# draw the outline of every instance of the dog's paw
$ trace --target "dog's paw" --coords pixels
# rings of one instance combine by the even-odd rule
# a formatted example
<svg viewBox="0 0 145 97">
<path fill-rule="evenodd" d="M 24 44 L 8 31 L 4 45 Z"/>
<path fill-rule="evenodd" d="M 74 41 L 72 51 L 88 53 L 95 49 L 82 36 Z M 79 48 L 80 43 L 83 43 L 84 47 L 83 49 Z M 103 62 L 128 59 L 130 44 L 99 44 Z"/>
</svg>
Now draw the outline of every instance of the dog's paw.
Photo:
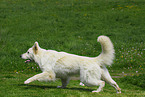
<svg viewBox="0 0 145 97">
<path fill-rule="evenodd" d="M 80 84 L 81 86 L 85 86 L 81 81 Z"/>
<path fill-rule="evenodd" d="M 29 84 L 30 82 L 31 81 L 27 80 L 23 83 L 25 84 Z"/>
<path fill-rule="evenodd" d="M 57 86 L 57 88 L 63 88 L 61 89 L 67 88 L 62 86 Z"/>
<path fill-rule="evenodd" d="M 120 92 L 122 91 L 118 92 L 116 93 L 118 94 L 122 93 Z"/>
<path fill-rule="evenodd" d="M 120 92 L 122 91 L 117 91 L 118 94 L 122 93 Z"/>
<path fill-rule="evenodd" d="M 92 91 L 92 93 L 98 93 L 104 90 L 102 89 L 103 90 L 100 89 Z"/>
<path fill-rule="evenodd" d="M 99 93 L 101 91 L 92 91 L 92 93 Z"/>
<path fill-rule="evenodd" d="M 57 88 L 62 88 L 62 86 L 57 86 Z"/>
<path fill-rule="evenodd" d="M 119 87 L 117 91 L 118 94 L 121 93 L 121 89 Z"/>
</svg>

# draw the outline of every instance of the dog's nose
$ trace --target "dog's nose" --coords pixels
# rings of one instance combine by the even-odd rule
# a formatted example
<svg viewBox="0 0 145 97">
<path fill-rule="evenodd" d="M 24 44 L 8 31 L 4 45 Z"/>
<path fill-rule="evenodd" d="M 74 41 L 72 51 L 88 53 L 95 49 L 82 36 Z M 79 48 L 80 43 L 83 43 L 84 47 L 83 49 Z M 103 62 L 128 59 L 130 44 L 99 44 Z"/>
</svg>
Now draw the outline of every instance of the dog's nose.
<svg viewBox="0 0 145 97">
<path fill-rule="evenodd" d="M 22 56 L 23 55 L 20 55 L 20 59 Z"/>
</svg>

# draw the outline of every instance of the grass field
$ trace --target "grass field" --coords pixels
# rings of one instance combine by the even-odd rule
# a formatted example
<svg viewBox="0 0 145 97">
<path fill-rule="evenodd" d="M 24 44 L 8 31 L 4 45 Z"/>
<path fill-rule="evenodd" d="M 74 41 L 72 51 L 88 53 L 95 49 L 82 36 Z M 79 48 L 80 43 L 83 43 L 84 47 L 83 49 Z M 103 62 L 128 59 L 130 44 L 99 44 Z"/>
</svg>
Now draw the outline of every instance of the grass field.
<svg viewBox="0 0 145 97">
<path fill-rule="evenodd" d="M 66 96 L 75 97 L 91 97 L 95 96 L 102 97 L 112 97 L 116 96 L 121 97 L 143 97 L 145 94 L 145 31 L 145 0 L 0 0 L 0 73 L 0 97 L 9 97 L 38 96 L 42 96 L 46 97 L 49 96 L 53 97 L 57 96 L 68 97 Z M 98 35 L 106 35 L 110 37 L 114 45 L 116 53 L 116 58 L 113 62 L 112 67 L 108 67 L 109 70 L 114 79 L 119 85 L 122 90 L 122 94 L 116 94 L 114 88 L 107 84 L 106 85 L 103 92 L 99 93 L 90 93 L 96 87 L 83 87 L 79 86 L 79 80 L 72 80 L 69 85 L 67 89 L 57 89 L 56 86 L 60 84 L 60 80 L 51 83 L 39 82 L 34 82 L 24 86 L 23 82 L 28 78 L 36 74 L 41 72 L 39 68 L 35 63 L 25 64 L 23 60 L 19 56 L 23 53 L 34 44 L 35 40 L 39 42 L 40 47 L 47 49 L 51 49 L 59 51 L 63 51 L 79 55 L 94 57 L 100 54 L 101 50 L 100 44 L 96 42 Z"/>
</svg>

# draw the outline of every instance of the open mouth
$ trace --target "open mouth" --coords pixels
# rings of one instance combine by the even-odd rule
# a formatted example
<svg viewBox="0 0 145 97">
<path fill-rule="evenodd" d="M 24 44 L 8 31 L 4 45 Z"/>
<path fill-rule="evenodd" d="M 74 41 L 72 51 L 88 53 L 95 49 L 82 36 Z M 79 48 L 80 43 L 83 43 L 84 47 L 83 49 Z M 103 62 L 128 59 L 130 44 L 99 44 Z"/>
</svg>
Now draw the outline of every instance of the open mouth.
<svg viewBox="0 0 145 97">
<path fill-rule="evenodd" d="M 26 60 L 25 63 L 29 63 L 33 60 L 28 59 L 30 60 Z"/>
</svg>

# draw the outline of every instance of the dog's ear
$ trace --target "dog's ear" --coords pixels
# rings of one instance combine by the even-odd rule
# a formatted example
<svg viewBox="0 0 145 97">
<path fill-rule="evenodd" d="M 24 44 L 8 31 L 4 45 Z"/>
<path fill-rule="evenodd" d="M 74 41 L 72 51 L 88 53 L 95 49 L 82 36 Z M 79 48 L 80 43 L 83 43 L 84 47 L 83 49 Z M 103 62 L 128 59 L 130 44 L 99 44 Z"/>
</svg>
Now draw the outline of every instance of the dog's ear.
<svg viewBox="0 0 145 97">
<path fill-rule="evenodd" d="M 39 46 L 38 42 L 35 42 L 33 47 L 33 51 L 36 55 L 38 52 Z"/>
</svg>

